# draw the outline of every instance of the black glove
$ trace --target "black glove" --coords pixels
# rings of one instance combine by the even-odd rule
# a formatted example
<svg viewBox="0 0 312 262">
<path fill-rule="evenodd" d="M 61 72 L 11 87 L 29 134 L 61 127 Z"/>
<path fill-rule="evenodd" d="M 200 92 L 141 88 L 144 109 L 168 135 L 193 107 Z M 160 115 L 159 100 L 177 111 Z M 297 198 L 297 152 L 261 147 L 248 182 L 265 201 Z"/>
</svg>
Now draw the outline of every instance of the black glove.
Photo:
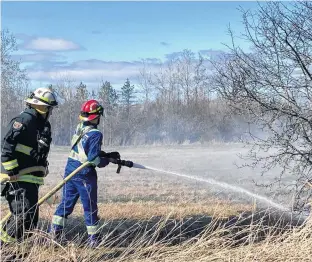
<svg viewBox="0 0 312 262">
<path fill-rule="evenodd" d="M 97 167 L 102 168 L 108 165 L 109 163 L 109 159 L 105 157 L 101 157 L 100 160 L 100 162 L 97 166 Z"/>
<path fill-rule="evenodd" d="M 104 151 L 100 151 L 99 156 L 100 157 L 106 157 L 106 154 L 108 154 Z"/>
<path fill-rule="evenodd" d="M 101 151 L 99 155 L 100 157 L 111 158 L 116 159 L 120 159 L 121 157 L 119 153 L 119 152 L 116 151 L 107 153 L 103 151 Z"/>
</svg>

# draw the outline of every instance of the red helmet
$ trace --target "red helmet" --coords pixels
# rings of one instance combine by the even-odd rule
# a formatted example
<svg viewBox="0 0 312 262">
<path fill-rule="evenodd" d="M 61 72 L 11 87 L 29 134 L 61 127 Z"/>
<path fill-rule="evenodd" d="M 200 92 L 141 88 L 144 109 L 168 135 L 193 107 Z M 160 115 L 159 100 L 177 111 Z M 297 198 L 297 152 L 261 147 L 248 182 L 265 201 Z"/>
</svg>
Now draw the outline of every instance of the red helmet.
<svg viewBox="0 0 312 262">
<path fill-rule="evenodd" d="M 94 100 L 89 100 L 83 104 L 81 108 L 80 117 L 79 115 L 80 120 L 85 121 L 89 121 L 93 120 L 97 118 L 101 115 L 103 116 L 103 112 L 104 110 L 102 106 L 100 105 L 98 101 Z"/>
</svg>

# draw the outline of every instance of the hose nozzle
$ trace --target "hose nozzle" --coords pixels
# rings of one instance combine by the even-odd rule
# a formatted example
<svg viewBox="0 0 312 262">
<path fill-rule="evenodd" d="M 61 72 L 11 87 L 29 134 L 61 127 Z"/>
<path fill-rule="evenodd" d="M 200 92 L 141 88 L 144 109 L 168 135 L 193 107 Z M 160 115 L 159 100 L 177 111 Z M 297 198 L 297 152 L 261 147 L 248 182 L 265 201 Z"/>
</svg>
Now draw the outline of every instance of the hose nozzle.
<svg viewBox="0 0 312 262">
<path fill-rule="evenodd" d="M 133 163 L 132 161 L 124 160 L 117 159 L 111 158 L 109 158 L 109 162 L 113 163 L 118 165 L 117 171 L 115 172 L 120 173 L 121 168 L 122 166 L 126 166 L 130 168 L 133 167 Z"/>
</svg>

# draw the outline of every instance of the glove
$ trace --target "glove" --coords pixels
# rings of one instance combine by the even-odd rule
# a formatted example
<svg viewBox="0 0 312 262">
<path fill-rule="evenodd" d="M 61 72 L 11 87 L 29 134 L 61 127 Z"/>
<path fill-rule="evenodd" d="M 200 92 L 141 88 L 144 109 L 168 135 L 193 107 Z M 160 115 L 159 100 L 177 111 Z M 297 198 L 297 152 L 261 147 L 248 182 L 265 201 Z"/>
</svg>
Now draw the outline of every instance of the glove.
<svg viewBox="0 0 312 262">
<path fill-rule="evenodd" d="M 14 168 L 16 169 L 13 169 L 9 171 L 7 171 L 7 174 L 3 173 L 1 173 L 0 178 L 0 184 L 10 181 L 16 181 L 18 177 L 18 168 Z"/>
<path fill-rule="evenodd" d="M 108 165 L 109 163 L 109 159 L 105 157 L 100 157 L 100 162 L 97 166 L 97 167 L 102 168 Z"/>
<path fill-rule="evenodd" d="M 103 151 L 101 151 L 99 155 L 101 157 L 111 158 L 116 159 L 120 159 L 121 157 L 119 153 L 119 152 L 116 151 L 107 153 Z"/>
<path fill-rule="evenodd" d="M 100 157 L 106 157 L 106 154 L 108 154 L 104 151 L 100 151 L 99 156 Z"/>
</svg>

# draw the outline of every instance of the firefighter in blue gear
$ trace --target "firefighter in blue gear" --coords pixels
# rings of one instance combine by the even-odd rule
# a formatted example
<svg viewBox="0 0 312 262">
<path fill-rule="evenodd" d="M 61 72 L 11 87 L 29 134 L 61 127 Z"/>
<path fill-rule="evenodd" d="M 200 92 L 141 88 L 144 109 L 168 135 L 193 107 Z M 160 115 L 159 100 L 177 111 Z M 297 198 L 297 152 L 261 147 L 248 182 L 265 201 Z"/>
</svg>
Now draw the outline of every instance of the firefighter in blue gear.
<svg viewBox="0 0 312 262">
<path fill-rule="evenodd" d="M 103 107 L 95 100 L 89 100 L 82 105 L 80 116 L 81 121 L 77 127 L 71 143 L 72 147 L 70 152 L 65 170 L 65 177 L 74 171 L 83 163 L 87 161 L 91 162 L 92 164 L 80 171 L 70 180 L 64 185 L 62 200 L 58 206 L 52 219 L 51 231 L 54 239 L 62 243 L 63 231 L 65 220 L 73 211 L 79 196 L 83 205 L 85 222 L 88 234 L 88 245 L 92 247 L 97 245 L 99 241 L 99 223 L 97 201 L 97 176 L 96 167 L 106 167 L 109 163 L 108 158 L 102 157 L 105 156 L 105 152 L 101 150 L 103 135 L 97 128 L 100 120 L 100 116 L 103 115 Z M 120 158 L 118 151 L 110 153 L 106 153 L 106 156 L 113 157 L 117 154 Z"/>
<path fill-rule="evenodd" d="M 0 226 L 0 237 L 1 243 L 20 242 L 24 237 L 32 235 L 30 233 L 24 234 L 25 230 L 30 231 L 34 229 L 37 225 L 39 214 L 39 207 L 37 207 L 39 186 L 44 184 L 44 177 L 48 174 L 47 167 L 48 166 L 47 157 L 50 149 L 51 137 L 51 126 L 48 120 L 54 107 L 58 105 L 56 93 L 47 88 L 38 88 L 25 100 L 27 108 L 17 116 L 12 119 L 8 127 L 8 131 L 5 135 L 2 142 L 1 163 L 1 196 L 5 197 L 8 203 L 12 216 Z"/>
</svg>

